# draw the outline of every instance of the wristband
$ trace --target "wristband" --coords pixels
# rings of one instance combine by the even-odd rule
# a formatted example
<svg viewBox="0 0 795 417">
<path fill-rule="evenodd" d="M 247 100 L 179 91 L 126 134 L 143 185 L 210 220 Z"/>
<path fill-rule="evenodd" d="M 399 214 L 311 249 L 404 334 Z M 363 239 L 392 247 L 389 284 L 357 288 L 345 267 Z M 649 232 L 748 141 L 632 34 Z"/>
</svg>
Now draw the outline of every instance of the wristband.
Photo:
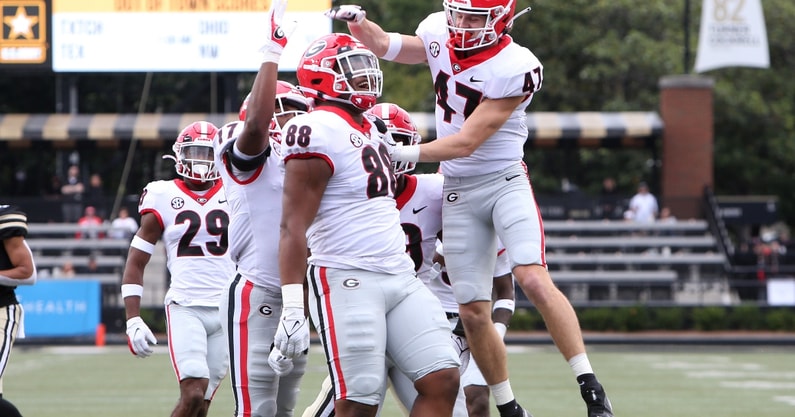
<svg viewBox="0 0 795 417">
<path fill-rule="evenodd" d="M 268 50 L 264 51 L 263 50 L 263 54 L 262 63 L 273 63 L 278 65 L 281 56 L 281 52 L 275 52 Z"/>
<path fill-rule="evenodd" d="M 496 322 L 495 321 L 494 326 L 496 330 L 500 336 L 501 339 L 504 339 L 504 337 L 507 332 L 507 326 L 502 323 Z"/>
<path fill-rule="evenodd" d="M 143 289 L 142 285 L 136 284 L 121 284 L 121 294 L 123 299 L 130 296 L 135 296 L 142 297 L 143 293 Z"/>
<path fill-rule="evenodd" d="M 392 160 L 411 162 L 419 162 L 420 156 L 420 145 L 410 145 L 408 146 L 399 146 L 395 147 L 394 153 L 392 155 Z"/>
<path fill-rule="evenodd" d="M 304 308 L 304 301 L 303 284 L 287 284 L 282 286 L 282 301 L 284 309 L 289 308 Z"/>
<path fill-rule="evenodd" d="M 437 239 L 435 246 L 435 250 L 440 256 L 444 256 L 443 247 L 443 243 L 439 240 Z"/>
<path fill-rule="evenodd" d="M 515 301 L 510 299 L 499 299 L 494 302 L 493 307 L 493 311 L 494 311 L 501 308 L 509 310 L 512 314 L 515 310 Z"/>
<path fill-rule="evenodd" d="M 399 33 L 391 32 L 388 33 L 389 41 L 388 50 L 380 57 L 385 60 L 390 61 L 394 60 L 400 52 L 402 47 L 402 35 Z"/>
<path fill-rule="evenodd" d="M 155 245 L 143 239 L 137 235 L 135 235 L 132 240 L 130 246 L 137 249 L 150 255 L 154 252 Z"/>
</svg>

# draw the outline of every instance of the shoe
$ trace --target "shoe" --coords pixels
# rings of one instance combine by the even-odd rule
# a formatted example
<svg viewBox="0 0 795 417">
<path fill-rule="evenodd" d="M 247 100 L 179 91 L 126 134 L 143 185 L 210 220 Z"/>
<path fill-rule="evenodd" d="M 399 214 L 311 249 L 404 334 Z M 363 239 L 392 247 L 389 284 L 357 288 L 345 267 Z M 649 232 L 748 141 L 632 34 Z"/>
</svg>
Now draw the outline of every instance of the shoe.
<svg viewBox="0 0 795 417">
<path fill-rule="evenodd" d="M 507 404 L 501 406 L 497 406 L 500 416 L 501 417 L 533 417 L 528 411 L 523 408 L 514 400 Z"/>
<path fill-rule="evenodd" d="M 596 383 L 595 385 L 581 386 L 581 394 L 587 406 L 588 417 L 614 417 L 611 404 L 605 393 L 604 389 L 600 384 Z"/>
</svg>

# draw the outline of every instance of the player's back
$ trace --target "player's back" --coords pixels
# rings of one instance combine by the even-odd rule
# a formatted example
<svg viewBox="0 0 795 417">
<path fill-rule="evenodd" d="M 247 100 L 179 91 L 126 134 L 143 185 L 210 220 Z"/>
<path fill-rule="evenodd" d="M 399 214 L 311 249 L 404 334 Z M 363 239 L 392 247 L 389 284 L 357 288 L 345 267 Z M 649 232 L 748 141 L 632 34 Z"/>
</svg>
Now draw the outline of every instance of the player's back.
<svg viewBox="0 0 795 417">
<path fill-rule="evenodd" d="M 307 232 L 308 244 L 312 254 L 310 261 L 318 265 L 346 269 L 352 268 L 391 273 L 413 270 L 412 264 L 405 252 L 405 241 L 394 199 L 394 176 L 389 169 L 390 163 L 386 146 L 382 141 L 376 127 L 367 118 L 362 126 L 355 126 L 349 117 L 341 116 L 342 111 L 320 106 L 310 113 L 295 117 L 283 128 L 282 153 L 286 165 L 294 158 L 316 157 L 325 160 L 331 168 L 332 172 L 320 204 L 317 215 Z M 295 132 L 311 132 L 310 136 L 300 137 Z"/>
<path fill-rule="evenodd" d="M 151 213 L 157 217 L 163 231 L 162 239 L 167 251 L 167 264 L 171 277 L 171 285 L 166 297 L 166 302 L 174 301 L 184 305 L 217 305 L 222 287 L 234 272 L 234 265 L 230 258 L 228 250 L 228 227 L 230 219 L 227 212 L 226 199 L 221 181 L 216 182 L 213 187 L 203 193 L 190 190 L 181 179 L 166 181 L 155 181 L 148 184 L 144 190 L 139 207 L 140 214 Z"/>
</svg>

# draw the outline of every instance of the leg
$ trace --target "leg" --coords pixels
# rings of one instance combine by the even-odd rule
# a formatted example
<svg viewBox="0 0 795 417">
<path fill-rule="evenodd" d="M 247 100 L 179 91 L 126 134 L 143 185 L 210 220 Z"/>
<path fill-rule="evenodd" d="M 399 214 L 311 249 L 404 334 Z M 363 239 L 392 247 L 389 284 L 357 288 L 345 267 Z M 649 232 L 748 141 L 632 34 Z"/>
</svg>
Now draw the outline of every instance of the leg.
<svg viewBox="0 0 795 417">
<path fill-rule="evenodd" d="M 480 365 L 485 379 L 491 385 L 499 383 L 508 379 L 507 360 L 507 353 L 504 344 L 491 321 L 491 301 L 474 301 L 459 306 L 459 311 L 465 330 L 472 357 Z"/>
<path fill-rule="evenodd" d="M 469 417 L 490 417 L 490 405 L 489 398 L 490 392 L 488 386 L 484 385 L 469 385 L 464 388 L 467 409 Z"/>
<path fill-rule="evenodd" d="M 489 417 L 490 413 L 490 405 L 489 401 L 490 391 L 477 362 L 471 359 L 469 366 L 462 375 L 461 380 L 465 396 L 467 412 L 469 417 Z"/>
<path fill-rule="evenodd" d="M 207 413 L 207 395 L 210 379 L 210 371 L 208 363 L 208 334 L 206 326 L 207 319 L 211 314 L 220 328 L 220 320 L 218 310 L 210 307 L 187 307 L 169 303 L 166 310 L 169 350 L 173 368 L 179 381 L 180 391 L 180 397 L 177 405 L 171 415 L 173 417 L 204 417 Z M 209 314 L 208 310 L 214 311 Z"/>
<path fill-rule="evenodd" d="M 310 265 L 308 273 L 309 289 L 309 308 L 315 328 L 322 343 L 335 396 L 335 415 L 340 416 L 370 416 L 375 414 L 383 398 L 382 391 L 387 379 L 385 375 L 387 343 L 385 281 L 390 281 L 393 276 L 362 270 L 343 270 Z M 354 286 L 343 286 L 345 281 L 356 282 Z"/>
<path fill-rule="evenodd" d="M 17 408 L 10 402 L 3 398 L 3 375 L 9 360 L 11 352 L 19 330 L 19 326 L 23 315 L 23 307 L 19 304 L 11 304 L 4 307 L 0 307 L 0 328 L 7 329 L 0 340 L 0 416 L 6 417 L 22 417 Z"/>
<path fill-rule="evenodd" d="M 459 365 L 458 354 L 451 340 L 450 323 L 442 309 L 440 302 L 420 280 L 410 275 L 393 288 L 392 292 L 405 295 L 387 314 L 387 353 L 396 366 L 412 381 L 417 393 L 410 411 L 410 416 L 452 416 L 459 389 Z"/>
<path fill-rule="evenodd" d="M 173 411 L 170 417 L 202 417 L 206 416 L 205 398 L 204 398 L 209 379 L 188 378 L 180 381 L 180 397 L 177 405 Z"/>
<path fill-rule="evenodd" d="M 336 416 L 345 417 L 373 417 L 377 415 L 378 405 L 371 405 L 358 402 L 351 400 L 337 400 L 335 403 L 335 412 Z"/>
<path fill-rule="evenodd" d="M 585 349 L 576 313 L 567 298 L 554 284 L 548 272 L 542 265 L 521 265 L 515 267 L 513 271 L 517 281 L 527 297 L 534 305 L 542 316 L 554 342 L 567 361 L 576 355 L 584 353 Z"/>
<path fill-rule="evenodd" d="M 452 416 L 454 406 L 458 392 L 459 384 L 459 372 L 457 368 L 447 368 L 429 374 L 413 383 L 418 393 L 411 410 L 410 416 L 414 417 L 423 416 Z"/>
</svg>

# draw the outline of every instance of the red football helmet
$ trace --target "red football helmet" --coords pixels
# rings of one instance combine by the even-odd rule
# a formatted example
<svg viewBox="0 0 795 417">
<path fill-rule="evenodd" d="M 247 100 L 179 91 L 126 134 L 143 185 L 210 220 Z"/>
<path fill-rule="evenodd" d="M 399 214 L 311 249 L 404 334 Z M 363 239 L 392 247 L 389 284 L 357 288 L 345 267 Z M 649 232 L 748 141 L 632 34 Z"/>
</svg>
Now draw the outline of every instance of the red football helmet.
<svg viewBox="0 0 795 417">
<path fill-rule="evenodd" d="M 281 123 L 278 119 L 288 115 L 291 118 L 309 111 L 312 107 L 311 100 L 304 95 L 296 86 L 288 82 L 278 80 L 276 92 L 276 101 L 271 129 L 281 131 Z M 273 129 L 275 125 L 276 129 Z"/>
<path fill-rule="evenodd" d="M 291 118 L 300 114 L 304 114 L 312 108 L 311 99 L 309 99 L 296 87 L 288 82 L 279 80 L 276 87 L 275 106 L 273 117 L 270 126 L 271 133 L 279 133 L 281 129 L 281 122 L 277 119 L 285 116 L 292 116 Z M 250 92 L 244 100 L 239 111 L 239 121 L 245 121 L 249 101 L 251 94 Z"/>
<path fill-rule="evenodd" d="M 334 33 L 317 39 L 306 50 L 297 69 L 297 76 L 300 88 L 308 97 L 324 100 L 330 100 L 350 104 L 361 110 L 367 110 L 373 106 L 382 93 L 383 77 L 378 58 L 364 44 L 347 34 Z"/>
<path fill-rule="evenodd" d="M 463 51 L 475 49 L 494 44 L 505 34 L 509 31 L 513 22 L 516 4 L 514 0 L 444 0 L 443 3 L 447 18 L 449 37 L 448 46 L 454 50 Z M 467 15 L 477 15 L 485 17 L 485 25 L 481 27 L 470 27 L 460 20 Z"/>
<path fill-rule="evenodd" d="M 384 121 L 388 131 L 392 136 L 396 143 L 401 143 L 405 146 L 416 145 L 421 142 L 421 137 L 409 114 L 398 105 L 390 103 L 378 103 L 367 112 Z M 416 163 L 404 161 L 392 161 L 395 175 L 412 172 L 416 168 Z"/>
<path fill-rule="evenodd" d="M 167 155 L 163 158 L 175 159 L 176 163 L 176 172 L 184 178 L 197 182 L 216 181 L 220 176 L 215 166 L 214 157 L 213 142 L 218 130 L 216 126 L 209 122 L 199 121 L 190 124 L 181 131 L 172 147 L 175 156 Z"/>
</svg>

